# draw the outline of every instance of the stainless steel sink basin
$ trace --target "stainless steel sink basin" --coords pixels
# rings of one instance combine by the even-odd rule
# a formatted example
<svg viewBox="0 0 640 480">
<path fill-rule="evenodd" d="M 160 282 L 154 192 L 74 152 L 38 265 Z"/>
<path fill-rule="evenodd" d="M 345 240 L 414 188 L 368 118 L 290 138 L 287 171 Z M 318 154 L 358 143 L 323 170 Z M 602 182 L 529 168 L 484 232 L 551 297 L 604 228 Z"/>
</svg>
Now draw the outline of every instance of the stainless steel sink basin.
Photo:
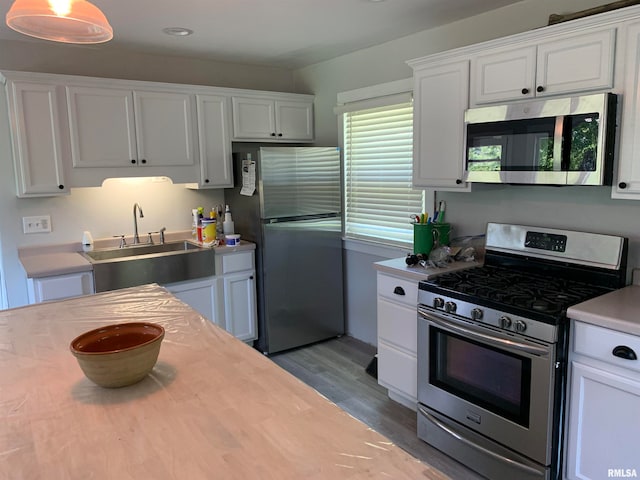
<svg viewBox="0 0 640 480">
<path fill-rule="evenodd" d="M 180 241 L 154 245 L 140 245 L 118 248 L 97 250 L 80 253 L 92 264 L 96 292 L 112 290 L 151 283 L 165 284 L 211 276 L 215 274 L 215 254 L 213 249 L 204 248 L 197 244 L 186 241 Z"/>
<path fill-rule="evenodd" d="M 116 259 L 125 259 L 129 257 L 136 257 L 144 255 L 154 254 L 171 253 L 202 249 L 199 245 L 186 241 L 172 242 L 161 244 L 147 245 L 147 244 L 118 248 L 97 250 L 89 252 L 85 252 L 84 255 L 95 262 Z"/>
</svg>

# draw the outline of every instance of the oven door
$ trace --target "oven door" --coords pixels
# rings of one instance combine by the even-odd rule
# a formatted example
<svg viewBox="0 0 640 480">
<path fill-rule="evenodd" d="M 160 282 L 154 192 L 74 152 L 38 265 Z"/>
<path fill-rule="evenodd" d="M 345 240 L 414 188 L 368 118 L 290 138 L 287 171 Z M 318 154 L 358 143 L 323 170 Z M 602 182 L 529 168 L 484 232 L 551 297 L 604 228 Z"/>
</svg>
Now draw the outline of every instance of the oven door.
<svg viewBox="0 0 640 480">
<path fill-rule="evenodd" d="M 535 342 L 475 323 L 420 305 L 418 311 L 418 398 L 419 402 L 476 432 L 543 465 L 550 465 L 552 460 L 553 417 L 555 369 L 555 345 Z"/>
</svg>

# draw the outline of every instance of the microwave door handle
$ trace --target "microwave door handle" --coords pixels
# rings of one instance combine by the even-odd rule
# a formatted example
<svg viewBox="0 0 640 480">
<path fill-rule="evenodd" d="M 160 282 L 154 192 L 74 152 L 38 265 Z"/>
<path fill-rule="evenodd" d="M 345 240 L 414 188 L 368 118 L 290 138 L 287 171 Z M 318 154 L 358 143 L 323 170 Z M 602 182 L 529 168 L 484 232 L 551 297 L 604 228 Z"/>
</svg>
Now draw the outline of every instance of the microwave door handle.
<svg viewBox="0 0 640 480">
<path fill-rule="evenodd" d="M 500 347 L 540 356 L 546 356 L 550 353 L 547 348 L 531 345 L 511 340 L 503 339 L 499 338 L 472 330 L 452 323 L 428 312 L 423 309 L 419 308 L 418 312 L 422 317 L 443 328 L 448 329 L 457 333 L 465 335 L 475 339 L 481 341 Z"/>
<path fill-rule="evenodd" d="M 464 444 L 485 454 L 501 462 L 506 463 L 516 468 L 537 476 L 543 477 L 544 473 L 534 468 L 499 454 L 488 449 L 473 442 L 451 428 L 443 424 L 434 417 L 420 405 L 418 405 L 419 412 L 429 421 L 437 427 Z"/>
</svg>

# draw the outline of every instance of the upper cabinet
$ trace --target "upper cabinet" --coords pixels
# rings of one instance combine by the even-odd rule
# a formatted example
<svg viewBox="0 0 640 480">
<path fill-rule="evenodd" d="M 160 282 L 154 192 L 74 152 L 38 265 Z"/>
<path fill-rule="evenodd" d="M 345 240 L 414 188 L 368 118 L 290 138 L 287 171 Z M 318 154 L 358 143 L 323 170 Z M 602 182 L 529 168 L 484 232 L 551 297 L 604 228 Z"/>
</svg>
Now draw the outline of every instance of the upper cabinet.
<svg viewBox="0 0 640 480">
<path fill-rule="evenodd" d="M 6 84 L 16 175 L 17 195 L 21 197 L 57 195 L 68 192 L 72 187 L 99 187 L 106 178 L 169 176 L 174 183 L 184 183 L 191 188 L 223 188 L 233 186 L 232 157 L 232 141 L 313 142 L 313 96 L 262 91 L 24 72 L 3 72 L 1 78 Z"/>
<path fill-rule="evenodd" d="M 640 199 L 640 163 L 637 158 L 640 153 L 640 21 L 628 25 L 625 30 L 624 81 L 622 104 L 619 150 L 617 176 L 612 189 L 612 198 L 625 199 Z"/>
<path fill-rule="evenodd" d="M 193 95 L 179 92 L 137 90 L 74 85 L 66 86 L 72 162 L 72 178 L 74 186 L 92 186 L 108 177 L 169 175 L 175 183 L 194 181 L 197 174 L 195 154 L 195 146 Z M 86 167 L 101 170 L 97 171 L 81 170 Z M 170 171 L 166 167 L 180 167 Z"/>
<path fill-rule="evenodd" d="M 210 188 L 233 187 L 232 155 L 229 131 L 229 100 L 226 96 L 214 95 L 196 95 L 196 101 L 200 162 L 200 178 L 198 184 L 198 188 Z"/>
<path fill-rule="evenodd" d="M 477 105 L 537 97 L 613 88 L 613 80 L 616 28 L 607 28 L 586 33 L 563 36 L 554 40 L 516 47 L 500 47 L 487 50 L 473 57 L 471 61 L 471 105 Z"/>
<path fill-rule="evenodd" d="M 65 180 L 65 157 L 68 153 L 68 145 L 61 130 L 60 103 L 61 87 L 45 83 L 7 79 L 7 92 L 16 180 L 16 192 L 18 197 L 43 196 L 51 196 L 69 193 L 69 185 Z"/>
<path fill-rule="evenodd" d="M 469 78 L 469 63 L 467 59 L 444 64 L 418 63 L 412 64 L 414 71 L 414 135 L 413 139 L 414 149 L 413 184 L 417 187 L 432 187 L 438 190 L 468 190 L 470 186 L 463 181 L 464 158 L 464 113 L 468 106 Z"/>
<path fill-rule="evenodd" d="M 233 111 L 233 139 L 245 141 L 300 142 L 311 142 L 314 138 L 313 113 L 313 97 L 306 95 L 297 95 L 294 100 L 289 94 L 287 97 L 252 96 L 236 96 L 232 97 Z"/>
</svg>

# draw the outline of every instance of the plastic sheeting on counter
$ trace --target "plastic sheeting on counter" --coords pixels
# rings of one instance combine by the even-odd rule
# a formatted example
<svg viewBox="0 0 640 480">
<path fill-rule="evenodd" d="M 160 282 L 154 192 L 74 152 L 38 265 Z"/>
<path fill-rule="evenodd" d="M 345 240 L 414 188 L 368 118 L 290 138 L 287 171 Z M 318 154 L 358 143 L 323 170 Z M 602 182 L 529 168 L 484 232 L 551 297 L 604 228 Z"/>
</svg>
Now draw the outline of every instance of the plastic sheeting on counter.
<svg viewBox="0 0 640 480">
<path fill-rule="evenodd" d="M 255 350 L 214 325 L 156 284 L 2 311 L 0 315 L 0 478 L 41 479 L 211 479 L 272 479 L 448 478 L 435 469 L 420 462 L 352 417 Z M 83 332 L 104 325 L 133 321 L 159 322 L 167 330 L 157 363 L 150 375 L 136 385 L 109 390 L 92 384 L 83 374 L 68 347 L 71 340 Z"/>
</svg>

